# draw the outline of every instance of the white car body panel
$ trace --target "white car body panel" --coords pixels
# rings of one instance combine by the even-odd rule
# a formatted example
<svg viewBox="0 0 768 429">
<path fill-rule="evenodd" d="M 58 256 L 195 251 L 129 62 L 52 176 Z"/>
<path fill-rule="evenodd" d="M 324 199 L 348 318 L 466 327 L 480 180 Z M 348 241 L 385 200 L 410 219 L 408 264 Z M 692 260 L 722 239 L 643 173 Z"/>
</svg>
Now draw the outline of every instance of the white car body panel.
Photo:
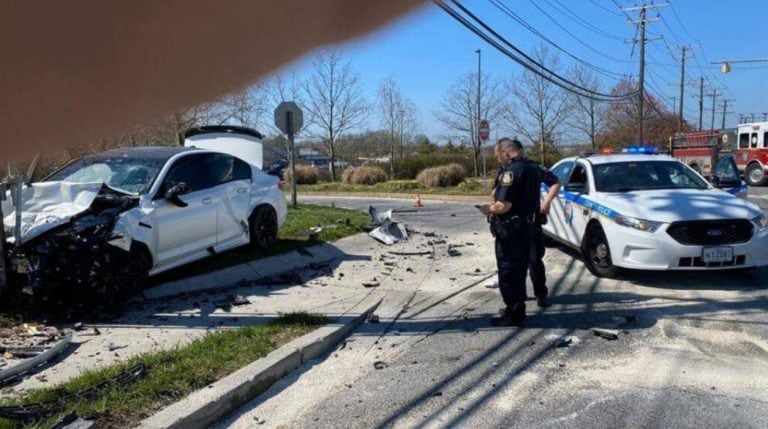
<svg viewBox="0 0 768 429">
<path fill-rule="evenodd" d="M 184 146 L 210 150 L 229 154 L 241 159 L 260 169 L 263 168 L 263 144 L 261 140 L 249 135 L 226 133 L 224 132 L 218 133 L 213 132 L 186 137 Z"/>
<path fill-rule="evenodd" d="M 588 167 L 589 193 L 575 193 L 562 190 L 551 206 L 549 221 L 543 228 L 547 235 L 577 248 L 581 247 L 587 223 L 597 221 L 603 227 L 609 246 L 613 264 L 621 268 L 652 270 L 706 270 L 754 267 L 768 265 L 768 228 L 761 228 L 752 220 L 764 214 L 759 207 L 737 196 L 741 192 L 728 192 L 712 187 L 703 190 L 691 189 L 666 189 L 619 192 L 597 192 L 591 166 L 613 162 L 676 161 L 668 156 L 640 155 L 615 155 L 565 159 L 552 166 L 553 171 L 563 162 L 577 162 Z M 750 221 L 753 227 L 752 237 L 744 243 L 731 243 L 708 246 L 702 245 L 683 245 L 666 232 L 673 222 L 730 220 L 741 219 Z M 702 257 L 704 247 L 733 247 L 734 265 L 689 266 L 682 263 L 688 258 L 692 261 Z M 648 232 L 619 224 L 614 220 L 618 215 L 663 223 L 655 232 Z M 542 185 L 542 197 L 549 190 Z M 737 265 L 736 258 L 744 263 Z"/>
</svg>

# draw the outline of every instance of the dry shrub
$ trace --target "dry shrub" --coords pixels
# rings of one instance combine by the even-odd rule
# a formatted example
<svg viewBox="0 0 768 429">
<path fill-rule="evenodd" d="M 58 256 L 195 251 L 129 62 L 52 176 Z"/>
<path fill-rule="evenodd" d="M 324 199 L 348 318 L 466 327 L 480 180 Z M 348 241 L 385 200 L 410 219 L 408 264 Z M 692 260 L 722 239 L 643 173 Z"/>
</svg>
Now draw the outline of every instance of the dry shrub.
<svg viewBox="0 0 768 429">
<path fill-rule="evenodd" d="M 303 165 L 296 165 L 296 183 L 301 185 L 308 184 L 317 184 L 320 180 L 322 175 L 321 171 L 317 168 L 313 166 Z M 283 171 L 283 177 L 286 182 L 291 182 L 291 169 L 286 167 Z"/>
<path fill-rule="evenodd" d="M 459 164 L 454 163 L 452 164 L 430 168 L 423 170 L 417 175 L 417 181 L 423 186 L 428 188 L 456 186 L 461 183 L 462 183 L 466 175 L 464 167 Z"/>
<path fill-rule="evenodd" d="M 342 182 L 346 184 L 371 185 L 387 181 L 387 177 L 386 173 L 380 167 L 364 166 L 363 167 L 351 168 L 347 168 L 342 175 Z"/>
</svg>

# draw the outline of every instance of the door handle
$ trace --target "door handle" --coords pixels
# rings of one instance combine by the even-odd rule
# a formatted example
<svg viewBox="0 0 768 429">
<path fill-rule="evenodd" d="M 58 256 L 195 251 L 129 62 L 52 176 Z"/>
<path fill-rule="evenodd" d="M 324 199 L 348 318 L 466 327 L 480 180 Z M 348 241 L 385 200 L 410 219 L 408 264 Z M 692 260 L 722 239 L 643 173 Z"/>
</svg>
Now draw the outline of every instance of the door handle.
<svg viewBox="0 0 768 429">
<path fill-rule="evenodd" d="M 211 204 L 213 200 L 212 199 L 211 197 L 206 197 L 202 199 L 202 204 Z"/>
</svg>

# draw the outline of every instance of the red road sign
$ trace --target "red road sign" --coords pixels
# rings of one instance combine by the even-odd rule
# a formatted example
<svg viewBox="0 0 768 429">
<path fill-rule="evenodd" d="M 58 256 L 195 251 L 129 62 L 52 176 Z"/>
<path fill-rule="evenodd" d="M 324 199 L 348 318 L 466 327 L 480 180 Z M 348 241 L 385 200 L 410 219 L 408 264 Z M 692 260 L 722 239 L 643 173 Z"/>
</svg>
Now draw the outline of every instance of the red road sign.
<svg viewBox="0 0 768 429">
<path fill-rule="evenodd" d="M 486 120 L 481 120 L 479 124 L 479 134 L 481 139 L 484 140 L 488 140 L 490 131 L 490 125 L 488 121 Z"/>
</svg>

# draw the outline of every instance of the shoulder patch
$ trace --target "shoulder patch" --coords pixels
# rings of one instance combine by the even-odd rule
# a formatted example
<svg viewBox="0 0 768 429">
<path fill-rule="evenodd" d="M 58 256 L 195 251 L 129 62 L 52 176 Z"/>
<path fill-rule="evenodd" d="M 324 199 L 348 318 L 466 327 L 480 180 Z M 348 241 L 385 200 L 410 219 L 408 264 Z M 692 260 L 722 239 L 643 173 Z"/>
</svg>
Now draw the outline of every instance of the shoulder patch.
<svg viewBox="0 0 768 429">
<path fill-rule="evenodd" d="M 514 180 L 514 177 L 512 172 L 504 172 L 503 176 L 501 181 L 503 185 L 508 186 L 512 184 Z"/>
</svg>

